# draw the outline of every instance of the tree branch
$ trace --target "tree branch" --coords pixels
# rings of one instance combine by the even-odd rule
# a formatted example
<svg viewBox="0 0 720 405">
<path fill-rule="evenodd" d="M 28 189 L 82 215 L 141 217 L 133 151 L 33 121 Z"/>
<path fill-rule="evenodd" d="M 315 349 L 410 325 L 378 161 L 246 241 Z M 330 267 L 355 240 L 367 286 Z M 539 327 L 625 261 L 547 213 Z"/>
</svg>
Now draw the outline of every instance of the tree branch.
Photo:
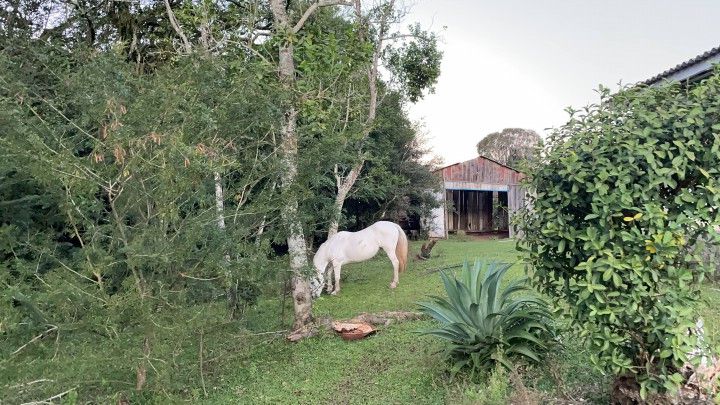
<svg viewBox="0 0 720 405">
<path fill-rule="evenodd" d="M 299 32 L 302 28 L 307 20 L 318 8 L 323 7 L 338 5 L 350 6 L 353 5 L 353 2 L 348 0 L 319 0 L 314 3 L 306 10 L 298 21 L 293 28 L 293 33 Z"/>
<path fill-rule="evenodd" d="M 172 10 L 169 0 L 164 0 L 169 20 L 173 28 L 181 39 L 182 41 L 185 52 L 189 54 L 191 51 L 191 45 L 189 41 L 183 32 Z"/>
</svg>

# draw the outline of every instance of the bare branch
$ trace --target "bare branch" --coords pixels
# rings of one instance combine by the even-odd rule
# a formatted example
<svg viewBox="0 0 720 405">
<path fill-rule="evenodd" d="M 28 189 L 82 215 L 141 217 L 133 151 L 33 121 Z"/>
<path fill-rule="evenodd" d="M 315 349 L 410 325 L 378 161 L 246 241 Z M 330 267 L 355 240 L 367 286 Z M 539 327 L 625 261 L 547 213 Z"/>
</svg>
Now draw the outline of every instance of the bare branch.
<svg viewBox="0 0 720 405">
<path fill-rule="evenodd" d="M 395 33 L 393 34 L 382 38 L 382 41 L 391 41 L 395 40 L 409 38 L 419 39 L 423 39 L 427 38 L 415 33 Z"/>
<path fill-rule="evenodd" d="M 51 404 L 55 403 L 54 400 L 58 399 L 73 391 L 77 389 L 77 387 L 74 387 L 70 389 L 55 395 L 43 400 L 23 403 L 22 405 L 32 405 Z"/>
<path fill-rule="evenodd" d="M 299 32 L 302 28 L 307 20 L 318 8 L 323 7 L 338 5 L 351 6 L 354 4 L 353 1 L 345 0 L 319 0 L 311 5 L 303 14 L 299 20 L 293 28 L 293 33 Z"/>
<path fill-rule="evenodd" d="M 26 347 L 36 341 L 44 337 L 50 333 L 57 330 L 58 328 L 57 326 L 53 325 L 50 328 L 43 332 L 33 338 L 28 342 L 19 347 L 18 349 L 11 353 L 11 356 L 15 355 L 21 351 Z"/>
</svg>

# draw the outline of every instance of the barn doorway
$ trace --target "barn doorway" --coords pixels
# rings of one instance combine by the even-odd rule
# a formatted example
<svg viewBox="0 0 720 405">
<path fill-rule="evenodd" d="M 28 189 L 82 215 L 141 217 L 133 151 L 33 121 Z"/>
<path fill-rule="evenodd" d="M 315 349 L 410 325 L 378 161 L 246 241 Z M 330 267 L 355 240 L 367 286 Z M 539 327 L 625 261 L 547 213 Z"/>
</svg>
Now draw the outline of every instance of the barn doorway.
<svg viewBox="0 0 720 405">
<path fill-rule="evenodd" d="M 508 203 L 508 191 L 476 190 L 446 190 L 446 200 L 449 204 L 447 219 L 447 228 L 450 233 L 455 233 L 459 231 L 482 236 L 489 236 L 508 237 L 509 226 Z"/>
</svg>

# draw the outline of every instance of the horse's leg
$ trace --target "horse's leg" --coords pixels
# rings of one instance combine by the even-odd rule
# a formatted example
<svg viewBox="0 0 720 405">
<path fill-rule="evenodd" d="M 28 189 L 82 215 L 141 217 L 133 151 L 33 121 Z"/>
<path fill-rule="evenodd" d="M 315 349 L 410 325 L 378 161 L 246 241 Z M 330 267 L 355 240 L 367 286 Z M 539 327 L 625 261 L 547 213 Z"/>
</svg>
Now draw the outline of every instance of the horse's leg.
<svg viewBox="0 0 720 405">
<path fill-rule="evenodd" d="M 331 268 L 327 269 L 325 276 L 327 281 L 326 286 L 326 291 L 327 293 L 331 293 L 333 289 L 333 283 L 332 279 L 333 275 L 332 264 L 330 264 Z"/>
<path fill-rule="evenodd" d="M 395 253 L 395 248 L 389 249 L 383 246 L 383 249 L 392 263 L 393 267 L 393 280 L 390 285 L 391 290 L 392 289 L 396 288 L 399 282 L 399 261 Z"/>
<path fill-rule="evenodd" d="M 334 274 L 334 280 L 335 284 L 333 292 L 331 292 L 331 295 L 336 295 L 339 293 L 340 289 L 341 264 L 339 261 L 338 261 L 332 261 L 332 266 Z"/>
</svg>

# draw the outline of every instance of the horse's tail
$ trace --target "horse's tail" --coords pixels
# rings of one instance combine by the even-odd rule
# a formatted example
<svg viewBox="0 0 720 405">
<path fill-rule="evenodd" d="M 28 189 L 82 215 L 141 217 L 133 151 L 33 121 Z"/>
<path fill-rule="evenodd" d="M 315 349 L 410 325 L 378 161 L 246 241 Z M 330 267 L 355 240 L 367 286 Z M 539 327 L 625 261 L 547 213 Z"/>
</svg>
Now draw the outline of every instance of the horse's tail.
<svg viewBox="0 0 720 405">
<path fill-rule="evenodd" d="M 402 228 L 398 224 L 397 228 L 399 233 L 397 242 L 396 247 L 396 256 L 399 262 L 399 272 L 403 272 L 406 270 L 408 251 L 408 241 L 405 233 Z"/>
</svg>

